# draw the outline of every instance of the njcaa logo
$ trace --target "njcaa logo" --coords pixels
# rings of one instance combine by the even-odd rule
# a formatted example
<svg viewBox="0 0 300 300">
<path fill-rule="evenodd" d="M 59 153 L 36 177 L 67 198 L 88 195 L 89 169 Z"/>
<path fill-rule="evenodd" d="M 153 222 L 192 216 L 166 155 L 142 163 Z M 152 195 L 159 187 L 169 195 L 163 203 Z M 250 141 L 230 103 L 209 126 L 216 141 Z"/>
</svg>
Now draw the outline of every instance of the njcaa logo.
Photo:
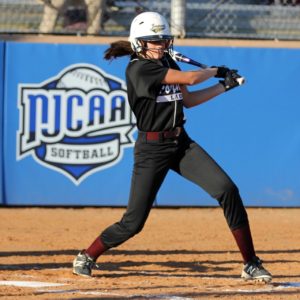
<svg viewBox="0 0 300 300">
<path fill-rule="evenodd" d="M 30 155 L 39 163 L 63 174 L 77 184 L 94 172 L 110 167 L 118 163 L 122 158 L 124 148 L 133 146 L 134 140 L 132 135 L 135 129 L 135 119 L 127 100 L 126 85 L 122 80 L 106 73 L 102 70 L 93 65 L 85 64 L 76 64 L 68 67 L 55 77 L 40 84 L 20 84 L 18 105 L 20 125 L 17 135 L 17 156 L 18 160 Z"/>
</svg>

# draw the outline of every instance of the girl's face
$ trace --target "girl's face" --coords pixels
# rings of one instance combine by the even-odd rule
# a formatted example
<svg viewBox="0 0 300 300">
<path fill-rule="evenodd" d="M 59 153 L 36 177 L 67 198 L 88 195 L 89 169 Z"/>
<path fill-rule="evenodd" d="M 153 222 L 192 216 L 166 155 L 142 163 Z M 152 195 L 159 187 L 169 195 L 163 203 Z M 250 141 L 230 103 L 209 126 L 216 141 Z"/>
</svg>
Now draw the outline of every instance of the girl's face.
<svg viewBox="0 0 300 300">
<path fill-rule="evenodd" d="M 169 48 L 171 40 L 159 40 L 157 41 L 147 41 L 146 45 L 146 49 L 145 54 L 146 58 L 155 59 L 161 59 L 163 56 L 165 51 Z"/>
</svg>

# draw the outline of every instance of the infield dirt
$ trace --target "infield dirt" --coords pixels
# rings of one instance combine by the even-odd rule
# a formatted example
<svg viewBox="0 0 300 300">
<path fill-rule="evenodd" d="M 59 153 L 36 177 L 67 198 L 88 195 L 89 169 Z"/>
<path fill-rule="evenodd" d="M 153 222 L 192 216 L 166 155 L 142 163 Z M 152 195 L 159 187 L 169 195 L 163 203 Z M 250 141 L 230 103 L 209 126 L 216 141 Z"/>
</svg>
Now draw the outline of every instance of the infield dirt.
<svg viewBox="0 0 300 300">
<path fill-rule="evenodd" d="M 214 208 L 153 209 L 143 231 L 126 243 L 115 249 L 111 249 L 98 260 L 101 270 L 94 270 L 94 278 L 82 278 L 72 274 L 72 261 L 79 251 L 88 246 L 105 227 L 119 220 L 125 209 L 120 208 L 0 208 L 0 215 L 0 298 L 6 299 L 177 299 L 300 299 L 300 209 L 247 208 L 257 253 L 264 261 L 264 265 L 274 276 L 273 283 L 264 285 L 245 282 L 240 279 L 242 265 L 240 255 L 220 209 Z M 32 287 L 36 283 L 40 281 L 40 286 Z M 56 284 L 53 286 L 45 286 L 46 283 Z"/>
</svg>

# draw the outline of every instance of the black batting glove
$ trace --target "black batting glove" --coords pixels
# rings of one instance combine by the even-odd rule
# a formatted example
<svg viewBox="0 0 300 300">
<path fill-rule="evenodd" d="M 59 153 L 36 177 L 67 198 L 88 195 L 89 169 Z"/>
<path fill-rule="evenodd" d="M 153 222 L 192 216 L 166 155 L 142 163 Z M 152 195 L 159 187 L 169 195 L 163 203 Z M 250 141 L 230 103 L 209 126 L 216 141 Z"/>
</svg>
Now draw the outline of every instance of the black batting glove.
<svg viewBox="0 0 300 300">
<path fill-rule="evenodd" d="M 229 70 L 226 74 L 224 80 L 220 80 L 219 83 L 221 83 L 224 87 L 226 92 L 240 85 L 237 79 L 241 77 L 237 72 L 237 70 Z"/>
<path fill-rule="evenodd" d="M 225 78 L 228 71 L 230 71 L 230 69 L 225 66 L 221 66 L 217 67 L 218 66 L 213 66 L 210 68 L 217 68 L 217 74 L 214 76 L 217 78 Z"/>
</svg>

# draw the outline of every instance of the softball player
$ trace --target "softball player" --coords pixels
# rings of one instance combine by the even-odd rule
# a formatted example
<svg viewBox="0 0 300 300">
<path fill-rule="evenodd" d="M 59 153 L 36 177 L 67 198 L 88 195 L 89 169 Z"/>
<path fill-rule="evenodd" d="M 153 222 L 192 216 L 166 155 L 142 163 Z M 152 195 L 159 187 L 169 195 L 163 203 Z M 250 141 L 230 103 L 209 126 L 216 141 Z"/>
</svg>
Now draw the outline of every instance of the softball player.
<svg viewBox="0 0 300 300">
<path fill-rule="evenodd" d="M 247 214 L 243 204 L 237 187 L 230 178 L 205 150 L 189 137 L 184 127 L 185 120 L 183 109 L 199 105 L 239 85 L 236 79 L 237 71 L 222 67 L 215 67 L 194 71 L 183 72 L 171 58 L 169 54 L 172 49 L 173 37 L 170 33 L 169 26 L 164 17 L 154 12 L 144 12 L 135 17 L 131 24 L 129 42 L 121 41 L 112 44 L 105 54 L 105 59 L 111 59 L 126 55 L 132 55 L 126 70 L 128 100 L 137 120 L 138 136 L 135 146 L 134 155 L 134 164 L 129 201 L 127 209 L 120 221 L 105 229 L 87 249 L 80 252 L 73 262 L 73 273 L 84 276 L 91 276 L 92 268 L 100 255 L 110 248 L 118 246 L 142 230 L 160 186 L 170 169 L 189 180 L 195 183 L 218 201 L 223 210 L 227 222 L 243 258 L 244 264 L 241 277 L 247 280 L 251 279 L 267 282 L 271 281 L 272 276 L 262 265 L 262 261 L 256 256 L 252 240 Z M 186 86 L 199 84 L 212 77 L 222 78 L 218 83 L 207 88 L 189 92 Z"/>
</svg>

